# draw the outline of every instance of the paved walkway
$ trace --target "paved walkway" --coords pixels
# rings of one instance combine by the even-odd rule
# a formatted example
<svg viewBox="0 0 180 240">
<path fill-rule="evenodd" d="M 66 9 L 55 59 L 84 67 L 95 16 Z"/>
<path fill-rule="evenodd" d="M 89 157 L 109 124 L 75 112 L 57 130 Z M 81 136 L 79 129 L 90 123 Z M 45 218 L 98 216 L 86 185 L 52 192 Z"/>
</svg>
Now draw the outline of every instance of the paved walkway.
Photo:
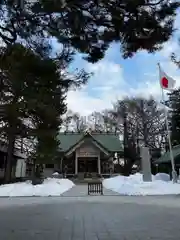
<svg viewBox="0 0 180 240">
<path fill-rule="evenodd" d="M 129 197 L 121 196 L 117 197 L 99 196 L 97 197 L 87 197 L 91 201 L 87 201 L 86 197 L 80 197 L 82 201 L 79 201 L 77 197 L 67 198 L 27 198 L 0 199 L 0 206 L 3 201 L 5 206 L 0 207 L 0 239 L 5 240 L 54 240 L 175 240 L 179 239 L 179 227 L 180 217 L 179 210 L 180 204 L 179 197 Z M 169 204 L 161 205 L 165 202 Z M 100 199 L 99 203 L 96 198 Z M 9 202 L 10 207 L 6 204 Z M 29 204 L 26 203 L 28 199 Z M 115 199 L 116 204 L 113 203 Z M 17 206 L 14 202 L 18 204 Z"/>
<path fill-rule="evenodd" d="M 83 197 L 88 195 L 88 185 L 86 184 L 78 184 L 76 185 L 71 189 L 60 196 L 67 197 Z M 118 196 L 121 195 L 117 193 L 112 191 L 105 188 L 103 188 L 103 194 L 106 196 Z"/>
</svg>

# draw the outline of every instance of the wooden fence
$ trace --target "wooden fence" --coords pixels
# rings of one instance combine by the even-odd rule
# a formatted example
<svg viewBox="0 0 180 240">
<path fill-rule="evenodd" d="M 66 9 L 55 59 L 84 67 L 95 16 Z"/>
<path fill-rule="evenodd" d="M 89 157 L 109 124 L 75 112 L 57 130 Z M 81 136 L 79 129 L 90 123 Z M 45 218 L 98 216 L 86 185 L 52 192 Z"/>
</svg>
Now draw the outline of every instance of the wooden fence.
<svg viewBox="0 0 180 240">
<path fill-rule="evenodd" d="M 92 194 L 90 193 L 95 194 L 99 194 L 103 195 L 103 187 L 102 182 L 89 182 L 88 185 L 88 195 Z"/>
</svg>

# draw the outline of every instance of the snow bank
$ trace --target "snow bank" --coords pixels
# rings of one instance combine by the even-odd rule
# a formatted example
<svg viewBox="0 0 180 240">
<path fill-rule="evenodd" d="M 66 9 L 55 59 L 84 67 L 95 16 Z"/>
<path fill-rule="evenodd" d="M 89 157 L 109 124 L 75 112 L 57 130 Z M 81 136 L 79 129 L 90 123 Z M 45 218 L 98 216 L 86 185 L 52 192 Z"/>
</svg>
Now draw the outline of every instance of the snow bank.
<svg viewBox="0 0 180 240">
<path fill-rule="evenodd" d="M 54 176 L 58 176 L 61 175 L 57 172 L 55 172 L 51 175 Z"/>
<path fill-rule="evenodd" d="M 168 182 L 170 181 L 170 175 L 165 173 L 158 173 L 154 176 L 155 180 L 160 180 Z"/>
<path fill-rule="evenodd" d="M 180 194 L 180 183 L 174 184 L 170 181 L 165 181 L 167 180 L 167 176 L 163 175 L 158 175 L 152 176 L 152 182 L 143 182 L 142 174 L 138 173 L 135 174 L 128 177 L 123 176 L 119 176 L 103 180 L 103 186 L 108 189 L 110 189 L 123 195 L 161 195 L 176 194 Z M 166 180 L 159 180 L 158 178 L 165 179 L 166 177 Z"/>
<path fill-rule="evenodd" d="M 67 179 L 62 179 L 48 178 L 44 180 L 43 184 L 37 185 L 32 185 L 30 181 L 27 181 L 22 183 L 18 183 L 2 185 L 0 187 L 0 197 L 3 196 L 13 197 L 18 196 L 59 196 L 64 192 L 68 190 L 74 186 L 74 183 L 71 181 Z"/>
</svg>

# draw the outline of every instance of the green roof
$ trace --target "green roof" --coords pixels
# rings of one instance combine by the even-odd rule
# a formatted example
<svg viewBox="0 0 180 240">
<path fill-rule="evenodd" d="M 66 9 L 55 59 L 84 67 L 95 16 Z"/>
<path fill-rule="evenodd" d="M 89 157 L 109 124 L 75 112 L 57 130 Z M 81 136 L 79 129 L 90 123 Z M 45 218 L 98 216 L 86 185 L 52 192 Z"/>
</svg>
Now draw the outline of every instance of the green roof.
<svg viewBox="0 0 180 240">
<path fill-rule="evenodd" d="M 118 152 L 123 151 L 122 145 L 120 140 L 118 136 L 114 134 L 108 133 L 91 133 L 90 135 L 94 140 L 108 151 L 111 152 Z M 60 141 L 60 151 L 65 152 L 72 148 L 74 146 L 85 137 L 84 133 L 60 133 L 58 138 Z"/>
<path fill-rule="evenodd" d="M 58 140 L 60 140 L 60 151 L 66 152 L 67 151 L 72 147 L 78 143 L 82 138 L 82 134 L 74 134 L 66 133 L 68 134 L 60 133 L 58 137 Z"/>
<path fill-rule="evenodd" d="M 95 134 L 93 135 L 92 133 L 93 138 L 105 148 L 109 151 L 114 152 L 116 152 L 123 151 L 123 150 L 122 146 L 121 141 L 120 141 L 118 136 L 114 134 Z"/>
<path fill-rule="evenodd" d="M 168 151 L 164 153 L 160 158 L 155 161 L 155 163 L 159 164 L 162 163 L 170 163 L 171 159 L 170 158 L 170 152 Z M 180 145 L 176 145 L 178 146 L 174 146 L 172 149 L 173 155 L 175 162 L 178 162 L 180 159 Z"/>
</svg>

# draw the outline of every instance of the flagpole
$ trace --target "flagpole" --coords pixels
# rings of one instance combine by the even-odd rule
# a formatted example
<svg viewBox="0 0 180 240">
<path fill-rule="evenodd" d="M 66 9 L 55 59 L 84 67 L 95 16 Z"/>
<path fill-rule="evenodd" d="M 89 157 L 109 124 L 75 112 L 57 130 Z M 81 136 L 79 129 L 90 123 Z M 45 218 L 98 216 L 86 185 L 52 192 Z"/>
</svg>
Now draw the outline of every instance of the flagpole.
<svg viewBox="0 0 180 240">
<path fill-rule="evenodd" d="M 163 87 L 161 85 L 162 95 L 162 99 L 163 105 L 165 116 L 165 120 L 167 133 L 168 139 L 169 149 L 171 162 L 172 170 L 172 178 L 174 183 L 178 182 L 177 181 L 177 174 L 175 169 L 175 165 L 173 153 L 172 148 L 171 138 L 170 134 L 168 121 L 168 117 L 165 105 L 164 104 L 165 100 Z M 160 65 L 158 62 L 159 71 L 160 73 Z"/>
</svg>

